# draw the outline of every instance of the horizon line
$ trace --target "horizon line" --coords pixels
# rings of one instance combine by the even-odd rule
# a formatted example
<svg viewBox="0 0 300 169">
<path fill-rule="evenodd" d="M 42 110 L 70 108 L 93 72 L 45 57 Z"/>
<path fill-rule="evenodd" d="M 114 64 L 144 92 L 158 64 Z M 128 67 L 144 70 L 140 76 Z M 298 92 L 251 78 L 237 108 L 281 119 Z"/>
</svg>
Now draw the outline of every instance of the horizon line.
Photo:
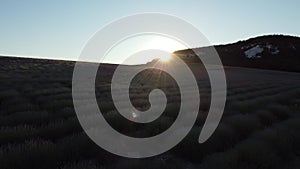
<svg viewBox="0 0 300 169">
<path fill-rule="evenodd" d="M 19 58 L 38 59 L 47 60 L 60 61 L 79 62 L 93 63 L 112 64 L 120 65 L 124 65 L 126 64 L 122 64 L 110 62 L 100 62 L 94 61 L 80 60 L 63 58 L 49 57 L 32 56 L 22 55 L 12 54 L 8 54 L 0 53 L 0 57 L 10 57 Z M 183 49 L 176 50 L 170 53 L 174 53 L 180 51 L 189 50 L 187 49 L 203 48 L 213 46 L 220 46 L 234 44 L 242 41 L 246 41 L 251 39 L 256 38 L 267 36 L 284 36 L 291 37 L 300 38 L 300 35 L 296 35 L 279 33 L 271 33 L 267 34 L 263 34 L 252 36 L 249 37 L 244 39 L 236 40 L 234 42 L 230 42 L 217 44 L 213 44 L 209 46 L 202 46 Z M 142 64 L 132 64 L 135 65 L 144 65 Z M 143 63 L 145 64 L 152 61 L 147 61 L 149 62 Z"/>
</svg>

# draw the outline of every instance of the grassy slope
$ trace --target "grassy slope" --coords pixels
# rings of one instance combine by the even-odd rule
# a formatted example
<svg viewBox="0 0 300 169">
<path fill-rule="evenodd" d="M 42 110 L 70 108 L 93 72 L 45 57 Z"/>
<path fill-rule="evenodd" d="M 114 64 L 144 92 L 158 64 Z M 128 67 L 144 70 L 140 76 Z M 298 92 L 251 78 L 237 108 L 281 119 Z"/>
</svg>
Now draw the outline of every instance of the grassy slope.
<svg viewBox="0 0 300 169">
<path fill-rule="evenodd" d="M 292 73 L 252 69 L 236 68 L 226 68 L 226 73 L 228 84 L 228 99 L 224 116 L 219 127 L 212 137 L 205 144 L 198 144 L 197 139 L 202 125 L 205 120 L 209 97 L 209 84 L 204 72 L 199 72 L 196 65 L 194 69 L 198 76 L 202 102 L 198 118 L 195 126 L 186 138 L 178 145 L 170 151 L 156 157 L 138 160 L 122 158 L 111 154 L 98 147 L 86 136 L 79 124 L 74 111 L 71 93 L 71 80 L 74 63 L 61 61 L 54 61 L 23 59 L 1 58 L 0 63 L 0 161 L 1 167 L 6 169 L 15 168 L 62 168 L 66 169 L 73 168 L 197 168 L 287 168 L 299 165 L 300 139 L 299 135 L 300 123 L 300 79 L 298 73 Z M 171 80 L 167 75 L 162 76 L 168 81 L 156 87 L 174 86 L 166 89 L 170 102 L 162 117 L 151 124 L 143 126 L 130 123 L 122 118 L 114 109 L 109 92 L 109 78 L 116 65 L 105 65 L 100 71 L 99 75 L 106 78 L 98 78 L 96 84 L 96 94 L 100 100 L 105 100 L 99 104 L 105 117 L 114 128 L 125 134 L 137 137 L 144 137 L 156 134 L 163 131 L 170 126 L 175 119 L 178 108 L 178 90 Z M 134 105 L 141 109 L 147 108 L 147 93 L 153 86 L 153 82 L 140 81 L 138 76 L 131 89 L 131 98 Z M 143 72 L 147 74 L 152 73 L 153 79 L 157 78 L 155 72 Z M 89 116 L 87 101 L 87 118 Z"/>
</svg>

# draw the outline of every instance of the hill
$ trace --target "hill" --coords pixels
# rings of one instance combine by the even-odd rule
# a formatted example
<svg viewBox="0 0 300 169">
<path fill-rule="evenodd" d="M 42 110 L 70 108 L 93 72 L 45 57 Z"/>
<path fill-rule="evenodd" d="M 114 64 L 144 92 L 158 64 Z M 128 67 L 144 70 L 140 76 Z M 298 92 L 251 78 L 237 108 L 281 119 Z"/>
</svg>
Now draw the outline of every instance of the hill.
<svg viewBox="0 0 300 169">
<path fill-rule="evenodd" d="M 224 66 L 231 66 L 244 67 L 266 69 L 287 71 L 300 72 L 300 37 L 281 35 L 267 35 L 253 38 L 243 41 L 239 41 L 235 43 L 223 45 L 219 45 L 207 47 L 188 49 L 179 51 L 175 51 L 174 54 L 182 56 L 196 55 L 193 50 L 201 51 L 205 51 L 207 48 L 214 47 L 218 53 Z M 191 62 L 191 59 L 185 59 L 188 60 Z"/>
</svg>

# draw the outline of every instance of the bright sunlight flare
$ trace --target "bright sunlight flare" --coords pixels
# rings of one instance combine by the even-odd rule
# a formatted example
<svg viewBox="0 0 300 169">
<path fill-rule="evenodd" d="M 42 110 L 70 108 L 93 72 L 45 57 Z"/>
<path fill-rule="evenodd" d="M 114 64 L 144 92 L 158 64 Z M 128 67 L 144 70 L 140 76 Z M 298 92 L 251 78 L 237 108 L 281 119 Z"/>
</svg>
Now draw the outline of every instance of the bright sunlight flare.
<svg viewBox="0 0 300 169">
<path fill-rule="evenodd" d="M 168 62 L 171 56 L 171 54 L 169 55 L 163 56 L 159 56 L 159 59 L 163 62 Z"/>
<path fill-rule="evenodd" d="M 105 62 L 128 64 L 132 65 L 133 64 L 144 64 L 158 58 L 159 59 L 164 62 L 165 62 L 169 61 L 170 57 L 172 54 L 172 52 L 183 49 L 187 48 L 187 47 L 178 41 L 174 39 L 161 35 L 142 35 L 138 36 L 134 36 L 124 40 L 119 43 L 112 48 L 106 56 L 105 58 Z M 155 49 L 164 51 L 168 53 L 168 55 L 163 55 L 159 56 L 155 55 L 151 55 L 143 56 L 138 58 L 133 61 L 131 59 L 130 63 L 126 62 L 126 59 L 135 53 L 145 50 L 149 50 L 150 49 Z"/>
</svg>

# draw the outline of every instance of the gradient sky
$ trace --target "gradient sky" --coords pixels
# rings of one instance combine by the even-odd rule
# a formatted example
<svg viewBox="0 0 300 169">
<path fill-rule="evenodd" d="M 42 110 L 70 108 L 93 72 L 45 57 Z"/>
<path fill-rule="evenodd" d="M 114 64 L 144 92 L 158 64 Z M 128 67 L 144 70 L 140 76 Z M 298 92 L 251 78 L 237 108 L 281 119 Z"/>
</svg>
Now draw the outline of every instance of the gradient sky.
<svg viewBox="0 0 300 169">
<path fill-rule="evenodd" d="M 29 0 L 24 1 L 18 0 L 1 1 L 0 2 L 0 55 L 13 55 L 17 56 L 76 60 L 88 39 L 99 29 L 112 21 L 124 16 L 144 12 L 161 12 L 177 16 L 184 19 L 197 27 L 209 40 L 213 44 L 221 44 L 233 42 L 264 34 L 286 34 L 300 36 L 300 14 L 299 10 L 300 4 L 300 0 L 273 1 L 271 0 L 252 0 L 247 2 L 238 0 L 219 1 L 213 0 L 202 1 L 200 0 L 188 1 L 170 0 L 132 1 L 128 0 L 118 1 L 114 0 L 108 1 L 65 1 L 53 0 L 49 1 Z"/>
</svg>

